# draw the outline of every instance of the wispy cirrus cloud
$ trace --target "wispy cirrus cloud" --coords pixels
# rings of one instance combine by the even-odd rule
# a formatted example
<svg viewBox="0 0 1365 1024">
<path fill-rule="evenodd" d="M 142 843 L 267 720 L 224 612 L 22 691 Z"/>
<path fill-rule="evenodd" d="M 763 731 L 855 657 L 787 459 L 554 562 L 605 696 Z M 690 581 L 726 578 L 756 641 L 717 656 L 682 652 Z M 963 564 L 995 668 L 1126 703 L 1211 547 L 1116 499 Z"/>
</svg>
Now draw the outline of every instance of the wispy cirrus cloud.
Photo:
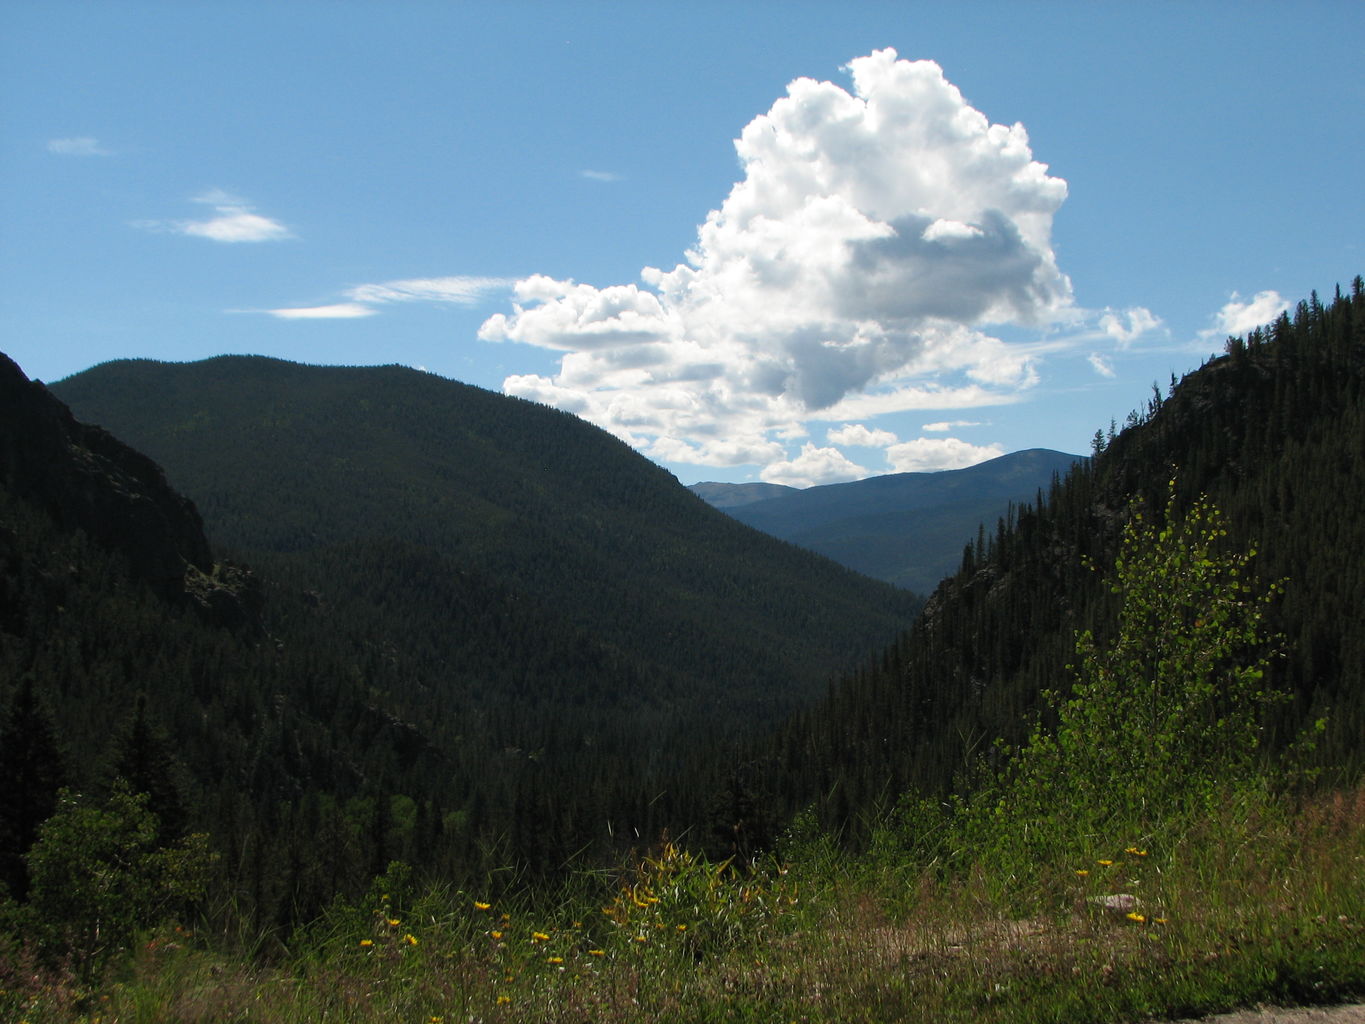
<svg viewBox="0 0 1365 1024">
<path fill-rule="evenodd" d="M 211 206 L 214 212 L 212 216 L 202 219 L 146 220 L 135 222 L 135 226 L 147 230 L 201 238 L 225 244 L 254 243 L 284 240 L 296 237 L 285 225 L 276 220 L 258 213 L 248 201 L 218 188 L 192 198 L 193 203 Z"/>
<path fill-rule="evenodd" d="M 588 169 L 584 169 L 579 172 L 579 176 L 585 179 L 605 183 L 612 183 L 624 180 L 624 176 L 614 172 Z"/>
<path fill-rule="evenodd" d="M 254 311 L 268 314 L 279 319 L 290 320 L 342 319 L 357 319 L 375 315 L 378 311 L 371 307 L 357 303 L 338 303 L 308 307 L 289 307 Z"/>
<path fill-rule="evenodd" d="M 48 140 L 46 148 L 49 152 L 56 155 L 81 157 L 104 156 L 113 155 L 113 151 L 100 144 L 96 138 L 87 136 L 56 138 Z"/>
<path fill-rule="evenodd" d="M 926 432 L 946 432 L 955 429 L 967 427 L 975 427 L 984 425 L 979 421 L 957 420 L 951 421 L 940 421 L 923 424 L 920 429 Z"/>
<path fill-rule="evenodd" d="M 1087 358 L 1088 363 L 1097 374 L 1103 377 L 1112 379 L 1116 377 L 1116 372 L 1110 360 L 1098 353 L 1091 353 Z"/>
<path fill-rule="evenodd" d="M 252 310 L 285 320 L 356 319 L 377 315 L 386 304 L 415 302 L 474 306 L 490 294 L 506 290 L 513 282 L 508 279 L 480 276 L 446 276 L 440 277 L 405 279 L 356 285 L 346 289 L 343 294 L 346 301 L 320 305 Z"/>
<path fill-rule="evenodd" d="M 508 290 L 515 282 L 511 279 L 475 276 L 446 276 L 440 277 L 396 280 L 375 284 L 363 284 L 349 288 L 345 293 L 353 301 L 366 303 L 419 302 L 451 303 L 466 306 L 474 306 L 490 293 Z"/>
</svg>

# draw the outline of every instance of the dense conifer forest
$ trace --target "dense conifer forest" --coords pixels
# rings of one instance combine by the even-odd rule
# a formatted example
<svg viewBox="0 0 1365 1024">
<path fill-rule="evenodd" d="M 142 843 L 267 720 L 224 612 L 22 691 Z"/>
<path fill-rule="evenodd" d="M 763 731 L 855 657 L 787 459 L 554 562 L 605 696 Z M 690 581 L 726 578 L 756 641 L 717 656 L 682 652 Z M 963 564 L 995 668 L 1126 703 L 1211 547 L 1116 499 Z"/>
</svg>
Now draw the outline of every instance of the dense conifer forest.
<svg viewBox="0 0 1365 1024">
<path fill-rule="evenodd" d="M 101 366 L 57 389 L 122 437 L 138 437 L 198 503 L 220 559 L 214 564 L 196 512 L 141 523 L 135 510 L 173 500 L 166 484 L 84 472 L 119 442 L 74 420 L 41 459 L 14 458 L 6 497 L 16 545 L 7 577 L 6 679 L 26 681 L 52 718 L 53 761 L 80 792 L 103 792 L 115 775 L 110 723 L 156 747 L 192 828 L 209 831 L 219 855 L 215 891 L 262 924 L 286 927 L 317 913 L 337 893 L 356 893 L 393 858 L 446 879 L 496 876 L 499 887 L 547 877 L 722 814 L 731 744 L 813 698 L 831 676 L 896 635 L 919 604 L 916 598 L 731 522 L 614 438 L 567 415 L 403 368 L 314 368 L 249 357 L 180 366 L 135 362 Z M 196 537 L 180 547 L 181 571 L 210 590 L 208 604 L 143 594 L 122 564 L 169 524 Z M 11 425 L 8 439 L 26 453 L 63 415 L 44 406 L 39 417 Z M 104 488 L 135 499 L 102 505 L 79 523 L 60 513 L 72 496 Z M 136 544 L 98 535 L 108 508 L 133 523 Z M 40 390 L 12 369 L 16 409 Z M 68 459 L 74 483 L 47 480 Z"/>
<path fill-rule="evenodd" d="M 1029 765 L 1068 764 L 1094 725 L 1068 688 L 1117 708 L 1124 698 L 1097 668 L 1107 651 L 1142 645 L 1118 612 L 1178 573 L 1183 549 L 1164 551 L 1178 521 L 1235 593 L 1267 595 L 1243 633 L 1271 641 L 1251 658 L 1219 653 L 1214 669 L 1289 697 L 1208 703 L 1209 730 L 1229 719 L 1261 743 L 1228 752 L 1197 796 L 1211 800 L 1232 769 L 1248 778 L 1309 734 L 1296 785 L 1341 788 L 1359 783 L 1365 734 L 1365 519 L 1365 281 L 1323 303 L 1315 295 L 1168 388 L 1094 440 L 1093 457 L 980 533 L 919 614 L 913 598 L 735 524 L 618 443 L 564 415 L 399 369 L 306 368 L 250 357 L 177 367 L 133 362 L 102 366 L 56 388 L 78 417 L 6 360 L 0 371 L 0 765 L 11 783 L 0 792 L 0 910 L 52 949 L 84 949 L 90 971 L 138 929 L 168 919 L 201 921 L 219 935 L 288 937 L 314 921 L 368 920 L 365 899 L 413 890 L 413 876 L 479 893 L 479 906 L 615 862 L 629 850 L 657 851 L 611 916 L 651 914 L 664 882 L 745 915 L 797 904 L 786 883 L 759 870 L 769 851 L 795 851 L 807 866 L 888 842 L 915 843 L 957 806 L 954 830 L 1004 850 L 1010 838 L 979 824 L 1026 812 L 993 792 L 1041 797 L 1058 779 Z M 98 420 L 157 460 L 198 509 L 171 490 L 156 463 L 84 420 Z M 1122 570 L 1147 550 L 1162 552 L 1151 579 Z M 1104 722 L 1107 750 L 1126 724 Z"/>
<path fill-rule="evenodd" d="M 815 802 L 823 824 L 852 836 L 864 831 L 907 792 L 941 797 L 966 787 L 998 758 L 992 741 L 1021 742 L 1045 689 L 1067 686 L 1077 630 L 1107 634 L 1120 595 L 1107 592 L 1090 566 L 1111 563 L 1133 497 L 1160 510 L 1168 480 L 1174 480 L 1182 508 L 1204 493 L 1228 514 L 1229 543 L 1258 550 L 1253 569 L 1263 581 L 1286 580 L 1285 596 L 1271 614 L 1283 651 L 1268 668 L 1273 681 L 1294 696 L 1266 722 L 1279 749 L 1320 717 L 1327 721 L 1315 756 L 1349 779 L 1365 764 L 1365 533 L 1365 314 L 1361 279 L 1324 306 L 1316 294 L 1269 325 L 1228 341 L 1226 353 L 1164 389 L 1155 384 L 1146 406 L 1129 414 L 1123 429 L 1096 430 L 1093 458 L 980 534 L 964 551 L 958 572 L 943 582 L 911 629 L 879 657 L 833 688 L 825 701 L 790 721 L 780 744 L 763 754 L 764 787 L 787 813 Z"/>
</svg>

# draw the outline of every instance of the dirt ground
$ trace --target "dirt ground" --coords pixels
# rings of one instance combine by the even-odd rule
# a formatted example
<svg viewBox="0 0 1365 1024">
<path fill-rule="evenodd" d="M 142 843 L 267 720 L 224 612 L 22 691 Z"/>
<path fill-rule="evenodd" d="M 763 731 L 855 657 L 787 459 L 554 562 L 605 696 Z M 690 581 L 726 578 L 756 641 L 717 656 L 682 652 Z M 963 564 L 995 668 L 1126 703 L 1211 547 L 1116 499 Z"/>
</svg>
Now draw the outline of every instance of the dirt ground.
<svg viewBox="0 0 1365 1024">
<path fill-rule="evenodd" d="M 1183 1021 L 1176 1024 L 1365 1024 L 1365 1004 L 1353 1004 L 1334 1007 L 1302 1008 L 1281 1008 L 1267 1007 L 1241 1011 L 1204 1018 L 1198 1021 Z"/>
</svg>

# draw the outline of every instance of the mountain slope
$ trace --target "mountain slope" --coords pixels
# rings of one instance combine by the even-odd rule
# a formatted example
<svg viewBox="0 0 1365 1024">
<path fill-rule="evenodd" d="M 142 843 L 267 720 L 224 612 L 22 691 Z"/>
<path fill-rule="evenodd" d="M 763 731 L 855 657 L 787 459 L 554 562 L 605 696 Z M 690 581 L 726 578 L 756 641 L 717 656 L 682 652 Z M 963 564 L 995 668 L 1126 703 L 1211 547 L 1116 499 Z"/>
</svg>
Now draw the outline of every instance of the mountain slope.
<svg viewBox="0 0 1365 1024">
<path fill-rule="evenodd" d="M 892 474 L 778 494 L 772 497 L 736 501 L 737 493 L 713 484 L 697 484 L 691 489 L 749 526 L 826 556 L 857 571 L 926 594 L 959 565 L 963 546 L 975 538 L 982 523 L 990 530 L 1011 505 L 1033 500 L 1038 492 L 1049 488 L 1054 476 L 1066 474 L 1079 457 L 1043 449 L 1021 451 L 960 470 Z"/>
<path fill-rule="evenodd" d="M 1042 688 L 1067 689 L 1077 629 L 1093 629 L 1102 640 L 1112 625 L 1115 599 L 1085 561 L 1107 569 L 1113 561 L 1131 495 L 1162 509 L 1167 481 L 1175 477 L 1183 503 L 1206 492 L 1227 516 L 1230 545 L 1259 552 L 1254 568 L 1263 581 L 1289 578 L 1285 596 L 1273 614 L 1286 648 L 1271 680 L 1295 698 L 1266 724 L 1269 747 L 1284 745 L 1305 723 L 1325 714 L 1329 722 L 1316 756 L 1350 775 L 1363 769 L 1361 737 L 1365 735 L 1365 635 L 1358 624 L 1365 598 L 1365 394 L 1365 284 L 1357 277 L 1351 293 L 1325 307 L 1314 297 L 1268 327 L 1229 342 L 1227 353 L 1187 376 L 1164 397 L 1158 393 L 1095 458 L 1079 465 L 1038 503 L 1024 506 L 965 554 L 959 571 L 940 586 L 911 630 L 885 655 L 833 689 L 829 700 L 793 721 L 771 756 L 766 784 L 794 810 L 815 800 L 827 825 L 853 830 L 906 791 L 939 795 L 970 784 L 971 774 L 995 737 L 1023 740 Z"/>
<path fill-rule="evenodd" d="M 227 357 L 184 366 L 128 361 L 97 367 L 53 387 L 80 416 L 105 425 L 152 455 L 199 505 L 214 541 L 257 560 L 266 555 L 302 556 L 355 540 L 383 538 L 426 547 L 495 577 L 666 678 L 723 691 L 729 684 L 715 678 L 716 636 L 737 649 L 728 659 L 749 680 L 795 694 L 810 692 L 823 676 L 892 634 L 910 605 L 832 565 L 808 559 L 734 527 L 616 439 L 566 414 L 400 367 L 352 368 L 305 367 L 266 359 Z"/>
<path fill-rule="evenodd" d="M 211 540 L 266 580 L 265 629 L 287 651 L 342 664 L 341 693 L 365 692 L 374 712 L 355 718 L 336 697 L 316 717 L 345 732 L 381 727 L 409 752 L 357 784 L 384 787 L 453 822 L 436 852 L 405 851 L 420 864 L 443 859 L 462 872 L 509 862 L 550 873 L 577 854 L 702 822 L 714 801 L 728 743 L 755 732 L 822 694 L 829 680 L 898 634 L 919 606 L 912 596 L 750 529 L 713 509 L 617 439 L 567 414 L 400 367 L 312 367 L 253 357 L 225 357 L 192 364 L 108 363 L 52 386 L 80 417 L 100 423 L 153 457 L 201 510 Z"/>
</svg>

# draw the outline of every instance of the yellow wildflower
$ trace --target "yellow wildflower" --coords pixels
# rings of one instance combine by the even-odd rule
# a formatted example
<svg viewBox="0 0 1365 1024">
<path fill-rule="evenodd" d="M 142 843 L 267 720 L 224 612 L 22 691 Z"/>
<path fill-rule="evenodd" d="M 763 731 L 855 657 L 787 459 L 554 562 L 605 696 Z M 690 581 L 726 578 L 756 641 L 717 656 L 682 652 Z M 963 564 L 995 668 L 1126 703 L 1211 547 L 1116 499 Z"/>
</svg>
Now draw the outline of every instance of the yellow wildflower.
<svg viewBox="0 0 1365 1024">
<path fill-rule="evenodd" d="M 1134 911 L 1127 913 L 1126 918 L 1137 923 L 1142 923 L 1146 921 L 1146 917 L 1145 916 Z"/>
<path fill-rule="evenodd" d="M 679 932 L 685 932 L 688 926 L 685 924 L 678 924 L 675 929 Z"/>
<path fill-rule="evenodd" d="M 532 933 L 531 937 L 533 942 L 544 942 L 549 941 L 550 936 L 543 932 L 537 931 Z"/>
<path fill-rule="evenodd" d="M 501 940 L 504 933 L 500 930 L 493 930 L 489 933 L 494 940 Z"/>
<path fill-rule="evenodd" d="M 605 955 L 605 951 L 601 949 L 588 949 L 588 955 L 596 957 L 602 957 Z"/>
<path fill-rule="evenodd" d="M 399 919 L 387 918 L 387 922 L 390 927 L 396 928 L 400 926 L 401 922 Z"/>
<path fill-rule="evenodd" d="M 367 938 L 360 940 L 359 945 L 362 947 L 373 947 L 373 940 Z"/>
<path fill-rule="evenodd" d="M 1084 877 L 1088 876 L 1090 872 L 1088 869 L 1077 869 L 1075 872 L 1077 876 Z"/>
<path fill-rule="evenodd" d="M 416 946 L 418 943 L 418 939 L 410 933 L 404 935 L 403 941 L 410 946 Z"/>
<path fill-rule="evenodd" d="M 547 963 L 556 965 L 558 964 L 562 964 L 564 961 L 563 957 L 557 956 L 551 956 L 547 958 Z"/>
<path fill-rule="evenodd" d="M 475 909 L 481 911 L 486 911 L 491 908 L 491 904 L 487 902 L 475 901 L 474 904 Z"/>
<path fill-rule="evenodd" d="M 501 994 L 496 998 L 497 1005 L 505 1005 L 511 1003 L 511 997 L 506 994 Z"/>
<path fill-rule="evenodd" d="M 1102 866 L 1111 866 L 1114 862 L 1109 859 L 1100 859 L 1096 862 Z"/>
</svg>

